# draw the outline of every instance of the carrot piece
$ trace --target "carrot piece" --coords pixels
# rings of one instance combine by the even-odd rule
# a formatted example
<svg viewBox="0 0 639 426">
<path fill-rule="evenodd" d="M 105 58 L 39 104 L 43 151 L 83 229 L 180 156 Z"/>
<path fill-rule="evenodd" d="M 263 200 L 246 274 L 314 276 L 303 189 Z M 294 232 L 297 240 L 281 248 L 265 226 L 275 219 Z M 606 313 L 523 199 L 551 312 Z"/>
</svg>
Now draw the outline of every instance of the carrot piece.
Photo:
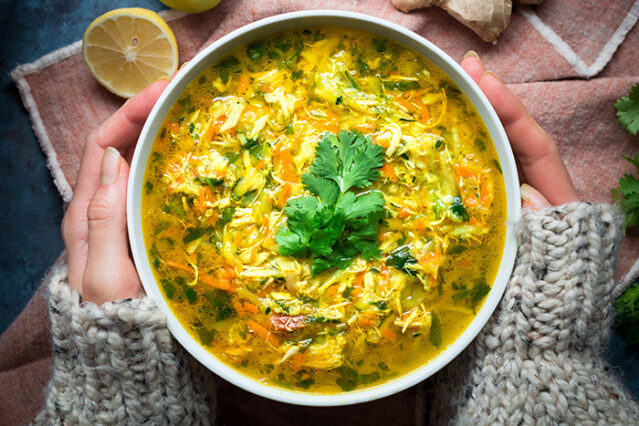
<svg viewBox="0 0 639 426">
<path fill-rule="evenodd" d="M 298 353 L 293 359 L 292 366 L 294 370 L 298 370 L 302 368 L 305 361 L 305 355 L 303 354 Z"/>
<path fill-rule="evenodd" d="M 480 187 L 480 202 L 483 207 L 489 207 L 492 200 L 492 196 L 489 189 L 489 186 L 482 180 Z"/>
<path fill-rule="evenodd" d="M 386 149 L 389 148 L 390 144 L 390 141 L 387 139 L 383 139 L 385 138 L 380 139 L 376 137 L 373 137 L 373 140 L 374 144 L 378 145 Z"/>
<path fill-rule="evenodd" d="M 263 216 L 262 229 L 263 233 L 267 236 L 270 232 L 270 221 L 269 216 L 265 216 L 267 215 Z"/>
<path fill-rule="evenodd" d="M 264 169 L 266 165 L 266 161 L 264 160 L 260 160 L 255 164 L 255 168 L 259 170 L 260 170 Z"/>
<path fill-rule="evenodd" d="M 398 179 L 394 169 L 393 166 L 386 162 L 385 162 L 383 166 L 382 167 L 382 172 L 392 181 L 397 181 Z"/>
<path fill-rule="evenodd" d="M 415 223 L 416 227 L 419 232 L 424 232 L 427 228 L 427 224 L 424 218 L 418 218 Z"/>
<path fill-rule="evenodd" d="M 242 244 L 242 234 L 241 232 L 237 232 L 235 235 L 234 242 L 235 246 L 240 247 Z"/>
<path fill-rule="evenodd" d="M 179 131 L 180 127 L 178 123 L 177 122 L 173 122 L 168 125 L 169 131 L 174 132 L 172 133 L 176 133 Z"/>
<path fill-rule="evenodd" d="M 376 325 L 376 321 L 377 315 L 375 312 L 371 311 L 367 311 L 363 312 L 361 317 L 357 320 L 357 324 L 361 327 L 372 327 Z"/>
<path fill-rule="evenodd" d="M 457 266 L 460 267 L 466 267 L 471 265 L 472 264 L 472 260 L 468 259 L 461 261 L 457 263 Z"/>
<path fill-rule="evenodd" d="M 409 111 L 414 108 L 413 107 L 413 106 L 405 100 L 403 99 L 399 96 L 392 96 L 396 102 L 403 106 L 403 107 Z"/>
<path fill-rule="evenodd" d="M 247 314 L 240 301 L 235 301 L 233 304 L 233 306 L 237 313 L 240 318 L 243 318 L 247 316 Z"/>
<path fill-rule="evenodd" d="M 294 167 L 292 155 L 289 148 L 281 150 L 279 157 L 281 168 L 281 177 L 284 181 L 291 182 L 297 182 L 298 178 Z"/>
<path fill-rule="evenodd" d="M 331 296 L 337 293 L 339 287 L 335 285 L 332 285 L 327 291 L 326 289 L 326 294 L 330 296 Z"/>
<path fill-rule="evenodd" d="M 463 204 L 468 207 L 472 207 L 471 208 L 476 206 L 479 204 L 479 200 L 477 198 L 474 194 L 472 194 L 463 199 Z"/>
<path fill-rule="evenodd" d="M 236 277 L 236 273 L 234 268 L 230 265 L 226 265 L 218 271 L 218 274 L 220 278 L 225 279 L 231 279 Z"/>
<path fill-rule="evenodd" d="M 199 280 L 210 287 L 222 290 L 229 292 L 234 292 L 232 285 L 230 280 L 226 279 L 217 279 L 211 275 L 204 273 L 199 273 Z"/>
<path fill-rule="evenodd" d="M 462 177 L 467 178 L 476 178 L 477 174 L 470 168 L 464 165 L 457 163 L 453 166 L 457 174 Z"/>
<path fill-rule="evenodd" d="M 395 331 L 389 328 L 385 327 L 381 329 L 380 330 L 380 334 L 385 338 L 391 342 L 395 342 L 397 339 L 397 335 Z"/>
<path fill-rule="evenodd" d="M 362 286 L 364 277 L 366 273 L 366 271 L 361 271 L 356 274 L 353 282 L 353 286 L 357 287 L 361 287 Z"/>
<path fill-rule="evenodd" d="M 247 74 L 243 73 L 240 77 L 237 90 L 241 93 L 245 92 L 248 87 L 249 82 L 249 78 Z"/>
<path fill-rule="evenodd" d="M 421 265 L 428 264 L 433 264 L 437 265 L 441 264 L 441 251 L 439 247 L 438 246 L 434 252 L 429 252 L 422 255 L 418 261 Z"/>
<path fill-rule="evenodd" d="M 403 219 L 408 217 L 411 215 L 411 211 L 406 207 L 404 207 L 400 209 L 398 213 L 398 217 Z"/>
<path fill-rule="evenodd" d="M 169 266 L 186 271 L 191 272 L 193 269 L 191 267 L 172 260 L 167 260 L 166 263 Z"/>
<path fill-rule="evenodd" d="M 283 207 L 286 203 L 291 193 L 292 188 L 291 184 L 287 183 L 283 185 L 278 198 L 277 203 L 278 207 Z"/>
<path fill-rule="evenodd" d="M 266 328 L 260 324 L 253 320 L 248 319 L 246 322 L 247 326 L 254 332 L 254 334 L 276 347 L 280 345 L 279 339 L 274 335 Z"/>
<path fill-rule="evenodd" d="M 246 312 L 253 313 L 258 313 L 259 309 L 258 308 L 255 304 L 245 301 L 243 303 L 243 307 Z"/>
</svg>

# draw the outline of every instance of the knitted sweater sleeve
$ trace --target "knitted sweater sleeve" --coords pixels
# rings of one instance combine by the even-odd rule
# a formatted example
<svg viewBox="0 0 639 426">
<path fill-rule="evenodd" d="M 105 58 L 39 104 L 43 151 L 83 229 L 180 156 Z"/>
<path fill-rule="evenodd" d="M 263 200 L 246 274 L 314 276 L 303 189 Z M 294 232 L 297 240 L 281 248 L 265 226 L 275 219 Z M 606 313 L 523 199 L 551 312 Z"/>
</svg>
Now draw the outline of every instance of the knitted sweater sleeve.
<svg viewBox="0 0 639 426">
<path fill-rule="evenodd" d="M 52 376 L 48 386 L 44 410 L 36 417 L 34 424 L 209 424 L 209 408 L 206 400 L 208 383 L 203 383 L 199 375 L 193 374 L 189 359 L 172 338 L 166 326 L 165 316 L 150 297 L 109 302 L 99 307 L 92 303 L 81 303 L 79 294 L 68 287 L 66 262 L 54 265 L 47 278 L 49 293 L 49 310 L 54 353 Z"/>
<path fill-rule="evenodd" d="M 452 417 L 456 424 L 633 424 L 639 419 L 639 409 L 622 385 L 610 372 L 601 355 L 608 339 L 611 319 L 611 299 L 617 291 L 613 276 L 621 233 L 619 216 L 612 205 L 577 202 L 536 212 L 524 211 L 518 234 L 519 255 L 510 283 L 498 308 L 482 332 L 464 353 L 436 377 L 429 390 L 431 424 L 444 424 Z"/>
</svg>

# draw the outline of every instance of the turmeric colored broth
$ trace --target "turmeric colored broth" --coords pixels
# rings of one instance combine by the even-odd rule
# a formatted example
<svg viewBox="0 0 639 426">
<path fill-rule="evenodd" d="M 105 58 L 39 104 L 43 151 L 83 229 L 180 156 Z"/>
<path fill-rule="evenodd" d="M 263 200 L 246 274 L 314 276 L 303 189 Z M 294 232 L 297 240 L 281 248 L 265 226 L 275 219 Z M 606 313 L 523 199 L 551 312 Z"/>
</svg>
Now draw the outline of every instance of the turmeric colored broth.
<svg viewBox="0 0 639 426">
<path fill-rule="evenodd" d="M 341 28 L 321 27 L 284 32 L 233 51 L 197 77 L 173 106 L 157 136 L 147 164 L 142 205 L 145 244 L 157 280 L 172 311 L 193 337 L 223 362 L 265 384 L 314 393 L 336 393 L 380 384 L 423 366 L 452 344 L 470 324 L 494 281 L 504 247 L 506 207 L 504 183 L 496 152 L 483 122 L 467 98 L 443 72 L 415 52 L 374 34 Z M 377 258 L 357 256 L 342 269 L 334 267 L 313 276 L 310 258 L 281 255 L 275 239 L 279 229 L 288 223 L 283 207 L 295 197 L 310 195 L 301 178 L 313 162 L 321 135 L 345 130 L 358 131 L 383 148 L 384 160 L 380 174 L 369 189 L 383 192 L 385 214 L 379 225 Z"/>
</svg>

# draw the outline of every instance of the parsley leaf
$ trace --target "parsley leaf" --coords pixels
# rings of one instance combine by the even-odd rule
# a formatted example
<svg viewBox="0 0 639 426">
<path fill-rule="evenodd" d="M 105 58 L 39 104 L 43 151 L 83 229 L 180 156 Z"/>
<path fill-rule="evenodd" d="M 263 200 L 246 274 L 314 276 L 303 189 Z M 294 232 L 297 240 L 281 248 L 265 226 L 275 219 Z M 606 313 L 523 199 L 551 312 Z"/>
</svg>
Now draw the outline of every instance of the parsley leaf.
<svg viewBox="0 0 639 426">
<path fill-rule="evenodd" d="M 289 222 L 280 228 L 275 238 L 281 254 L 296 257 L 311 257 L 313 276 L 333 267 L 343 269 L 348 267 L 354 258 L 360 255 L 368 259 L 378 259 L 381 253 L 378 247 L 377 238 L 380 220 L 384 217 L 384 198 L 380 191 L 372 190 L 359 193 L 352 192 L 356 188 L 367 188 L 380 177 L 378 169 L 384 162 L 384 149 L 373 144 L 371 139 L 358 132 L 343 131 L 336 134 L 325 133 L 316 147 L 316 155 L 309 171 L 302 176 L 302 181 L 306 189 L 316 196 L 303 196 L 289 199 L 284 209 Z"/>
<path fill-rule="evenodd" d="M 417 274 L 409 265 L 413 265 L 418 263 L 416 258 L 411 255 L 410 249 L 408 245 L 404 245 L 394 250 L 390 255 L 387 260 L 387 264 L 395 267 L 399 270 L 404 272 L 409 275 L 414 276 Z"/>
<path fill-rule="evenodd" d="M 625 290 L 626 291 L 612 304 L 617 312 L 616 323 L 617 327 L 623 335 L 625 340 L 628 345 L 632 345 L 639 344 L 639 282 L 635 282 Z"/>
<path fill-rule="evenodd" d="M 630 89 L 629 95 L 616 101 L 614 105 L 617 111 L 618 120 L 627 131 L 635 137 L 639 131 L 639 82 Z"/>
<path fill-rule="evenodd" d="M 451 205 L 449 209 L 457 219 L 467 223 L 470 219 L 468 213 L 461 200 L 460 197 L 454 197 Z"/>
<path fill-rule="evenodd" d="M 619 184 L 618 188 L 613 189 L 613 197 L 618 204 L 620 209 L 624 216 L 624 224 L 626 227 L 633 226 L 639 226 L 639 180 L 631 174 L 627 173 L 619 180 Z M 639 173 L 639 155 L 633 158 L 623 155 L 623 157 L 635 166 Z"/>
</svg>

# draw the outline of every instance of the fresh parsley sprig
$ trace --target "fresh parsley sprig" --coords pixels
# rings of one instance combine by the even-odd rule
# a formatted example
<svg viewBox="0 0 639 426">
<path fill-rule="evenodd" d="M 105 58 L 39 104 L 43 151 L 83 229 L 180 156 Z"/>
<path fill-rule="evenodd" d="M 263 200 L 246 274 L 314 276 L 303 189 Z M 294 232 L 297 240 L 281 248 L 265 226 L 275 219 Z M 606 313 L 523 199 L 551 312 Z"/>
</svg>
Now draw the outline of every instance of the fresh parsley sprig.
<svg viewBox="0 0 639 426">
<path fill-rule="evenodd" d="M 631 89 L 627 97 L 623 97 L 616 101 L 614 105 L 617 111 L 618 120 L 627 131 L 635 137 L 639 131 L 639 83 L 636 83 Z"/>
<path fill-rule="evenodd" d="M 318 197 L 304 196 L 289 199 L 284 209 L 289 222 L 280 228 L 275 238 L 281 254 L 300 258 L 312 257 L 312 274 L 316 275 L 332 267 L 345 269 L 359 254 L 368 259 L 378 259 L 381 253 L 378 247 L 377 237 L 380 221 L 385 215 L 383 194 L 375 189 L 355 193 L 355 189 L 366 189 L 381 176 L 377 169 L 384 164 L 384 148 L 372 143 L 371 138 L 358 132 L 341 131 L 337 134 L 324 133 L 316 148 L 316 155 L 309 171 L 302 176 L 302 182 L 307 190 Z"/>
<path fill-rule="evenodd" d="M 624 219 L 624 227 L 630 227 L 639 226 L 639 179 L 631 174 L 627 173 L 619 180 L 619 184 L 618 188 L 613 189 L 613 199 L 618 203 L 620 211 L 623 213 Z M 639 156 L 631 157 L 623 155 L 623 157 L 636 167 L 639 176 Z"/>
</svg>

